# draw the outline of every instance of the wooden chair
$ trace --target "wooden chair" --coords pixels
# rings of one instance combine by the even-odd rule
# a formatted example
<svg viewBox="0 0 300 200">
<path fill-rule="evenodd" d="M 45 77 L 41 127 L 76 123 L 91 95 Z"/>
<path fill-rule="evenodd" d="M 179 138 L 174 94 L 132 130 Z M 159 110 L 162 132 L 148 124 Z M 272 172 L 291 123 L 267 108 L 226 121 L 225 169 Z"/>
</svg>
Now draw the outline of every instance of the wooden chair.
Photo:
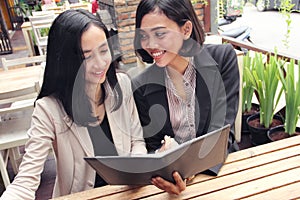
<svg viewBox="0 0 300 200">
<path fill-rule="evenodd" d="M 13 170 L 15 174 L 18 172 L 18 168 L 22 157 L 19 150 L 19 147 L 25 145 L 26 141 L 28 140 L 27 131 L 30 127 L 31 121 L 31 117 L 33 110 L 35 100 L 40 90 L 40 86 L 37 81 L 35 84 L 27 88 L 22 89 L 8 92 L 4 93 L 0 93 L 0 104 L 2 108 L 0 108 L 0 169 L 4 185 L 7 187 L 10 183 L 10 181 L 7 170 L 8 160 L 10 160 Z"/>
<path fill-rule="evenodd" d="M 1 58 L 3 68 L 5 69 L 3 70 L 8 70 L 10 68 L 22 65 L 26 65 L 26 66 L 30 65 L 34 65 L 38 64 L 45 65 L 46 59 L 46 55 L 43 55 L 39 56 L 25 57 L 13 59 L 7 60 L 5 57 Z"/>
<path fill-rule="evenodd" d="M 75 3 L 75 1 L 73 0 L 74 3 L 70 3 L 70 6 L 69 4 L 70 9 L 84 9 L 89 11 L 90 13 L 91 11 L 91 4 L 89 3 L 79 3 L 81 2 Z"/>
<path fill-rule="evenodd" d="M 50 11 L 46 10 L 43 10 L 45 11 L 32 11 L 32 16 L 39 16 L 50 15 L 54 15 L 55 14 L 53 10 L 48 10 Z"/>
<path fill-rule="evenodd" d="M 39 53 L 41 55 L 45 55 L 46 53 L 47 44 L 48 36 L 48 32 L 56 16 L 53 12 L 52 14 L 48 14 L 35 16 L 29 16 L 29 20 L 30 20 L 36 43 L 38 47 Z"/>
</svg>

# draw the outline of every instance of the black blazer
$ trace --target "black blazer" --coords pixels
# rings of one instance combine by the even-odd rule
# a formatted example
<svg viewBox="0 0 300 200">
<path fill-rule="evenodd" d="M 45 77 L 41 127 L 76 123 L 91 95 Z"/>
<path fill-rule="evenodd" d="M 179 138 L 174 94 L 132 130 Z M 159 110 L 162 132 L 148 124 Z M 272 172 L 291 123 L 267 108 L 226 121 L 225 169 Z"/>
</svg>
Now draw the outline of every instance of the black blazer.
<svg viewBox="0 0 300 200">
<path fill-rule="evenodd" d="M 194 56 L 194 62 L 196 69 L 196 94 L 195 113 L 196 137 L 200 136 L 210 131 L 221 127 L 227 124 L 231 124 L 231 131 L 228 143 L 228 152 L 236 151 L 238 148 L 234 138 L 234 124 L 238 108 L 239 94 L 239 74 L 236 54 L 232 46 L 228 44 L 226 45 L 204 45 L 200 53 Z M 141 122 L 144 132 L 144 136 L 148 151 L 154 151 L 160 147 L 165 134 L 174 137 L 174 134 L 170 120 L 169 109 L 165 85 L 165 77 L 164 68 L 154 64 L 132 80 L 134 95 Z M 216 174 L 222 165 L 210 170 Z"/>
</svg>

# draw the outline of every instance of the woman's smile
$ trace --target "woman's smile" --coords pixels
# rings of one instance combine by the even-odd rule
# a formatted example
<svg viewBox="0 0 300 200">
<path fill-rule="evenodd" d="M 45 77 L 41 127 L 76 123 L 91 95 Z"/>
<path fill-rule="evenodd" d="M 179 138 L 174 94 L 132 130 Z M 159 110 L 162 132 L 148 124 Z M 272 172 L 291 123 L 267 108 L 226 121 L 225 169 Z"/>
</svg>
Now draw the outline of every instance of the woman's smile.
<svg viewBox="0 0 300 200">
<path fill-rule="evenodd" d="M 155 51 L 150 51 L 151 55 L 153 58 L 153 59 L 158 60 L 162 58 L 166 52 L 166 50 L 153 50 Z"/>
<path fill-rule="evenodd" d="M 93 75 L 101 79 L 105 74 L 105 71 L 104 70 L 102 71 L 93 72 Z"/>
</svg>

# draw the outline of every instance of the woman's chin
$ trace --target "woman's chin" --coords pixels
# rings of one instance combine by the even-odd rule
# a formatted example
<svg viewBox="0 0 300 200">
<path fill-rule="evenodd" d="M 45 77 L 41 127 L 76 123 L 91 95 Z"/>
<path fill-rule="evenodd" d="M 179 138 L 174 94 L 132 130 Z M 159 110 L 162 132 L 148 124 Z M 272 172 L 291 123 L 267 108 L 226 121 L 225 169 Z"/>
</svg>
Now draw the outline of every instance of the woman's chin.
<svg viewBox="0 0 300 200">
<path fill-rule="evenodd" d="M 155 60 L 155 64 L 159 67 L 163 67 L 167 66 L 167 63 L 162 61 L 163 60 Z"/>
<path fill-rule="evenodd" d="M 98 78 L 96 78 L 92 80 L 88 81 L 90 85 L 96 85 L 103 84 L 105 82 L 106 78 L 105 75 L 104 77 Z"/>
<path fill-rule="evenodd" d="M 169 65 L 170 63 L 174 58 L 169 56 L 171 55 L 169 54 L 164 54 L 164 56 L 158 59 L 154 59 L 155 62 L 157 66 L 161 67 L 165 67 Z"/>
<path fill-rule="evenodd" d="M 106 76 L 103 77 L 98 80 L 98 84 L 103 84 L 105 82 L 106 78 Z"/>
</svg>

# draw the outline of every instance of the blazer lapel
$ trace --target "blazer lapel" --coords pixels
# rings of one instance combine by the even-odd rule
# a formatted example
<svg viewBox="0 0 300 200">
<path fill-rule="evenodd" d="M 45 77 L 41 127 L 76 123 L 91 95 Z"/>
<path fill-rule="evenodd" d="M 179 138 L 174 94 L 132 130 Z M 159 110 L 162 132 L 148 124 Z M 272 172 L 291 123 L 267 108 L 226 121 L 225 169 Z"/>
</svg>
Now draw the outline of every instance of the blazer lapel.
<svg viewBox="0 0 300 200">
<path fill-rule="evenodd" d="M 131 137 L 129 132 L 130 130 L 130 119 L 128 119 L 128 112 L 126 104 L 125 106 L 123 100 L 123 106 L 122 104 L 118 110 L 112 111 L 113 105 L 114 105 L 115 97 L 113 91 L 110 86 L 106 83 L 105 87 L 107 92 L 107 97 L 104 102 L 106 113 L 111 131 L 112 136 L 114 144 L 116 148 L 118 155 L 127 156 L 125 155 L 130 155 L 131 151 Z"/>
<path fill-rule="evenodd" d="M 67 125 L 72 131 L 74 135 L 82 147 L 87 156 L 90 157 L 94 156 L 94 154 L 93 145 L 88 132 L 87 128 L 82 126 L 79 126 L 73 122 L 72 121 L 68 116 L 65 116 L 63 120 L 64 120 Z"/>
<path fill-rule="evenodd" d="M 209 127 L 211 116 L 212 101 L 212 97 L 214 93 L 214 85 L 216 74 L 218 71 L 217 64 L 215 61 L 206 50 L 204 47 L 199 54 L 194 57 L 194 62 L 196 69 L 196 91 L 195 122 L 197 129 L 197 136 L 199 136 L 207 133 Z"/>
<path fill-rule="evenodd" d="M 170 119 L 169 107 L 166 93 L 165 80 L 165 75 L 164 68 L 160 67 L 159 67 L 154 64 L 151 69 L 151 73 L 150 71 L 151 76 L 148 76 L 148 80 L 146 82 L 147 85 L 145 89 L 145 95 L 149 105 L 153 110 L 156 114 L 155 113 L 156 118 L 150 120 L 153 120 L 156 127 L 154 128 L 161 129 L 162 127 L 162 132 L 174 137 L 174 135 L 171 124 Z"/>
</svg>

